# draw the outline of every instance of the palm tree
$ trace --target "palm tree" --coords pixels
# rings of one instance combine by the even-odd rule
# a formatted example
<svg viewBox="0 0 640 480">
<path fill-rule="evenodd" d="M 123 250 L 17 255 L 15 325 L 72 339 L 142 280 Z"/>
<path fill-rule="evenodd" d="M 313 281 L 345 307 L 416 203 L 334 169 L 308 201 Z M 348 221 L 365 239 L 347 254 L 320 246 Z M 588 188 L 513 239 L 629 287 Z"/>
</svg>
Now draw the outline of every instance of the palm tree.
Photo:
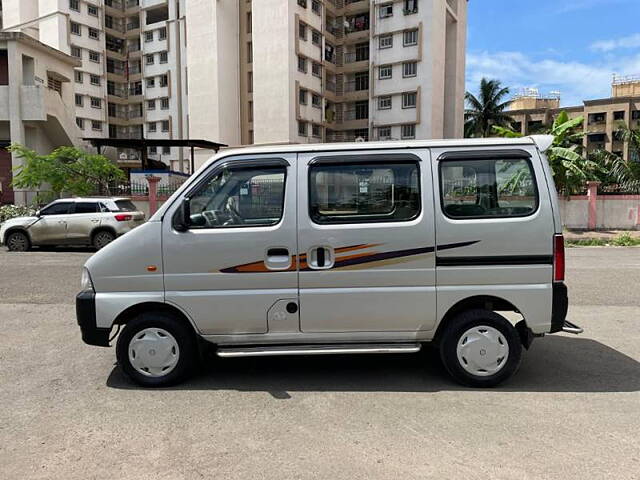
<svg viewBox="0 0 640 480">
<path fill-rule="evenodd" d="M 500 80 L 489 80 L 482 78 L 480 85 L 478 98 L 470 92 L 466 92 L 465 99 L 467 106 L 465 110 L 465 137 L 487 137 L 492 136 L 493 132 L 492 127 L 496 126 L 509 127 L 513 120 L 505 111 L 509 103 L 505 98 L 509 93 L 509 88 L 502 86 Z"/>
</svg>

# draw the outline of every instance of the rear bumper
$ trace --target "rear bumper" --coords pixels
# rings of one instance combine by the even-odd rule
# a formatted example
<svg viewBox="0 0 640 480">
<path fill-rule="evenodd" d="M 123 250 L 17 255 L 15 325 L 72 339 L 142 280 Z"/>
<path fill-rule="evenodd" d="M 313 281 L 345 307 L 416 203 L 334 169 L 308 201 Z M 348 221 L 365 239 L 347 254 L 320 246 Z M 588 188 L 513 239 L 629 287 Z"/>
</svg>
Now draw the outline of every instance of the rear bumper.
<svg viewBox="0 0 640 480">
<path fill-rule="evenodd" d="M 111 329 L 103 328 L 96 328 L 96 321 L 95 293 L 90 291 L 87 291 L 79 293 L 76 297 L 76 313 L 77 321 L 81 331 L 83 341 L 87 344 L 97 346 L 109 347 L 109 337 Z"/>
<path fill-rule="evenodd" d="M 568 307 L 568 291 L 566 285 L 563 283 L 553 283 L 552 305 L 551 328 L 549 333 L 553 333 L 562 331 L 565 323 Z"/>
</svg>

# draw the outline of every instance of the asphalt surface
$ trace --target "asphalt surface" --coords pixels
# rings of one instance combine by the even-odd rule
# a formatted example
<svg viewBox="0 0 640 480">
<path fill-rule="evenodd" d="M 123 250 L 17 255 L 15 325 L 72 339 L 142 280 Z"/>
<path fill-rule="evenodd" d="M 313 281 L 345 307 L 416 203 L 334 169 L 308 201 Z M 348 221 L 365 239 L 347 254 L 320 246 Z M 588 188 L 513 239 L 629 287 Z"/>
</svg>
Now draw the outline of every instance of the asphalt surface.
<svg viewBox="0 0 640 480">
<path fill-rule="evenodd" d="M 505 386 L 489 390 L 465 389 L 450 382 L 430 351 L 415 355 L 289 358 L 215 359 L 196 378 L 179 387 L 163 390 L 143 390 L 130 383 L 115 364 L 115 350 L 83 345 L 75 320 L 73 299 L 79 284 L 80 268 L 90 252 L 48 251 L 10 254 L 0 250 L 0 479 L 123 479 L 189 479 L 196 478 L 247 479 L 435 479 L 640 478 L 640 248 L 569 248 L 567 274 L 571 300 L 569 318 L 587 330 L 581 337 L 559 334 L 536 340 L 517 375 Z"/>
</svg>

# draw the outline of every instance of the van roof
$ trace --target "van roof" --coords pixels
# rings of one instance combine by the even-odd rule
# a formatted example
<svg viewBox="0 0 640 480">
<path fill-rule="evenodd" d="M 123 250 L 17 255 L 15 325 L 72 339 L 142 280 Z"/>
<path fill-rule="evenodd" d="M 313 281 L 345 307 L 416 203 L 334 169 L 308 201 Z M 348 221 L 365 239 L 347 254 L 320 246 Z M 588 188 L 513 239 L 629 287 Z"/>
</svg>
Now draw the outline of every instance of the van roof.
<svg viewBox="0 0 640 480">
<path fill-rule="evenodd" d="M 442 147 L 446 148 L 457 147 L 529 145 L 534 145 L 544 152 L 548 148 L 550 136 L 544 135 L 516 138 L 484 138 L 462 139 L 418 140 L 363 142 L 337 143 L 305 144 L 272 144 L 241 147 L 222 150 L 212 158 L 217 159 L 234 155 L 239 155 L 287 153 L 319 152 L 353 150 L 411 149 L 416 148 L 435 148 Z"/>
</svg>

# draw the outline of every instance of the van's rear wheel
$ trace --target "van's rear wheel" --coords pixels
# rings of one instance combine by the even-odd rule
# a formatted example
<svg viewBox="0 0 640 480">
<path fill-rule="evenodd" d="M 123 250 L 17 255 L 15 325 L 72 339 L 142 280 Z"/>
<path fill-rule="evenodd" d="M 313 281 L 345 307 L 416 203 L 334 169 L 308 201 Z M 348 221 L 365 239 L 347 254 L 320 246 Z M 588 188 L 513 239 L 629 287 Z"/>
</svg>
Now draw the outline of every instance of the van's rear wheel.
<svg viewBox="0 0 640 480">
<path fill-rule="evenodd" d="M 180 382 L 187 378 L 192 370 L 196 360 L 197 346 L 193 331 L 181 321 L 164 312 L 151 312 L 142 314 L 128 322 L 118 339 L 116 350 L 117 359 L 123 370 L 134 382 L 147 387 L 160 387 L 172 385 Z"/>
<path fill-rule="evenodd" d="M 452 377 L 461 384 L 474 387 L 491 387 L 499 384 L 513 375 L 520 365 L 522 348 L 518 333 L 514 326 L 499 314 L 486 310 L 472 310 L 461 313 L 446 326 L 441 338 L 440 353 L 443 364 Z"/>
</svg>

